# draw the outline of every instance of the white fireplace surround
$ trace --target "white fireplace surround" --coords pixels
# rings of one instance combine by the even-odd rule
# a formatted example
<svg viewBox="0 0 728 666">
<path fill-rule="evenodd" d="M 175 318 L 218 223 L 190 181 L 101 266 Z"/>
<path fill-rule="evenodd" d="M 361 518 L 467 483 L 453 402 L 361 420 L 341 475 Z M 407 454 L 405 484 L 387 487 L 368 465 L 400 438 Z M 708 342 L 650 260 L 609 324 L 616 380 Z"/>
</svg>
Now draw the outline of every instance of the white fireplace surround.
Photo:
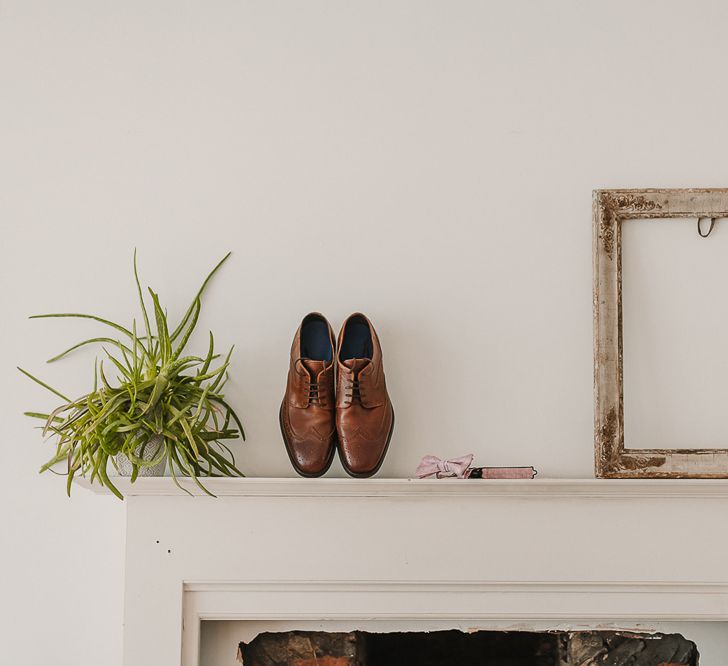
<svg viewBox="0 0 728 666">
<path fill-rule="evenodd" d="M 127 498 L 124 665 L 199 665 L 201 622 L 226 620 L 271 621 L 346 621 L 352 628 L 373 621 L 424 623 L 444 628 L 632 626 L 661 622 L 728 622 L 728 529 L 728 481 L 618 481 L 596 480 L 471 481 L 248 479 L 212 479 L 208 485 L 218 498 L 182 496 L 169 479 L 139 479 L 134 486 L 121 479 Z"/>
</svg>

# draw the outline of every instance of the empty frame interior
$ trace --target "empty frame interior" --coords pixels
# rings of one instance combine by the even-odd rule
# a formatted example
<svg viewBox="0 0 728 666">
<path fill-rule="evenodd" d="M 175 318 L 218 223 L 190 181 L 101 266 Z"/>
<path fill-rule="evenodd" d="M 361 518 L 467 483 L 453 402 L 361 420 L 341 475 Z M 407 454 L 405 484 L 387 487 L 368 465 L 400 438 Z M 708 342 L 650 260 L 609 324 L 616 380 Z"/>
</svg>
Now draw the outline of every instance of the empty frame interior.
<svg viewBox="0 0 728 666">
<path fill-rule="evenodd" d="M 624 424 L 624 444 L 626 449 L 728 448 L 728 422 L 725 418 L 725 407 L 728 403 L 728 344 L 724 344 L 723 332 L 728 330 L 728 221 L 718 221 L 707 239 L 698 235 L 695 219 L 627 219 L 622 222 L 622 309 Z M 710 221 L 705 219 L 702 232 L 707 231 Z"/>
</svg>

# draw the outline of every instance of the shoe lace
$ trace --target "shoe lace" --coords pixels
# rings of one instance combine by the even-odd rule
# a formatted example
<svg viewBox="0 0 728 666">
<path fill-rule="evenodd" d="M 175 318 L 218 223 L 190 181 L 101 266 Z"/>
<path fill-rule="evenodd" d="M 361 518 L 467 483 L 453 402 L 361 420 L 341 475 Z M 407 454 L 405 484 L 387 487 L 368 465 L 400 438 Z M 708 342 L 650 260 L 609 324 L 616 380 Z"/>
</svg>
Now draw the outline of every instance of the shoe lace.
<svg viewBox="0 0 728 666">
<path fill-rule="evenodd" d="M 357 377 L 344 384 L 346 404 L 351 405 L 355 400 L 359 400 L 359 403 L 365 397 L 362 391 L 362 386 L 360 381 Z"/>
<path fill-rule="evenodd" d="M 307 397 L 309 404 L 314 404 L 322 407 L 326 407 L 326 399 L 327 395 L 325 385 L 317 380 L 313 380 L 309 374 L 306 379 L 307 384 L 305 390 L 307 393 Z M 303 357 L 296 360 L 299 361 L 303 360 Z"/>
<path fill-rule="evenodd" d="M 315 404 L 325 408 L 326 405 L 326 392 L 321 383 L 317 381 L 313 381 L 309 378 L 307 383 L 308 397 L 309 404 Z"/>
</svg>

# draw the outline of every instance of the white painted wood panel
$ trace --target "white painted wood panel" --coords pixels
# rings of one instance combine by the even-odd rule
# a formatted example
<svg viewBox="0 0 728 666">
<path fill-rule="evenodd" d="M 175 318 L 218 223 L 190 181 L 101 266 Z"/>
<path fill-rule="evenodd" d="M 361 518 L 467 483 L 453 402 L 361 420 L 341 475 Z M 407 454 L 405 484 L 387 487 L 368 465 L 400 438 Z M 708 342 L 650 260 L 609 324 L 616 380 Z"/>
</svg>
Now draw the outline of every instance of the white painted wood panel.
<svg viewBox="0 0 728 666">
<path fill-rule="evenodd" d="M 487 481 L 446 479 L 358 479 L 248 478 L 212 478 L 203 480 L 207 488 L 218 497 L 315 497 L 319 498 L 352 497 L 405 497 L 418 498 L 425 503 L 441 497 L 481 497 L 534 499 L 549 498 L 577 499 L 582 498 L 602 499 L 685 498 L 728 499 L 728 480 L 695 480 L 572 479 L 492 480 Z M 186 494 L 167 477 L 139 477 L 134 484 L 128 478 L 116 477 L 113 481 L 127 497 L 148 497 L 159 496 L 185 498 Z M 90 484 L 87 479 L 78 477 L 73 481 L 78 485 L 99 494 L 110 495 L 109 491 L 98 483 Z M 207 497 L 191 480 L 180 479 L 181 486 L 194 496 Z"/>
<path fill-rule="evenodd" d="M 199 617 L 242 619 L 410 618 L 452 620 L 566 621 L 629 618 L 633 620 L 728 620 L 728 576 L 724 567 L 728 551 L 728 535 L 722 527 L 728 507 L 727 496 L 623 495 L 606 502 L 602 496 L 556 494 L 536 496 L 455 495 L 383 496 L 286 496 L 276 495 L 193 498 L 185 496 L 131 496 L 128 501 L 125 631 L 125 663 L 131 666 L 181 663 L 192 666 L 199 644 Z"/>
</svg>

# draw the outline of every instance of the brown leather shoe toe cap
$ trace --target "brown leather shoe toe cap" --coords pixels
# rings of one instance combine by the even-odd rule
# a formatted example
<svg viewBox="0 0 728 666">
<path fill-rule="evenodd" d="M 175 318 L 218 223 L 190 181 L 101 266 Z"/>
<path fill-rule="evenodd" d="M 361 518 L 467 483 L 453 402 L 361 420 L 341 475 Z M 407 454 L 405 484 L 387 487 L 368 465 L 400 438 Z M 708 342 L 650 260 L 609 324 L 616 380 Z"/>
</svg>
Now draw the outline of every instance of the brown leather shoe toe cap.
<svg viewBox="0 0 728 666">
<path fill-rule="evenodd" d="M 348 474 L 357 477 L 369 477 L 377 473 L 383 462 L 392 435 L 394 424 L 394 414 L 390 403 L 385 409 L 387 410 L 384 422 L 380 422 L 374 431 L 368 429 L 364 426 L 352 426 L 343 429 L 344 433 L 339 433 L 340 440 L 339 451 L 342 463 Z"/>
<path fill-rule="evenodd" d="M 336 447 L 336 440 L 335 431 L 328 433 L 321 433 L 313 427 L 308 427 L 302 432 L 292 428 L 285 404 L 281 407 L 280 418 L 280 425 L 285 447 L 292 465 L 298 474 L 308 477 L 317 477 L 325 473 L 330 467 Z"/>
</svg>

